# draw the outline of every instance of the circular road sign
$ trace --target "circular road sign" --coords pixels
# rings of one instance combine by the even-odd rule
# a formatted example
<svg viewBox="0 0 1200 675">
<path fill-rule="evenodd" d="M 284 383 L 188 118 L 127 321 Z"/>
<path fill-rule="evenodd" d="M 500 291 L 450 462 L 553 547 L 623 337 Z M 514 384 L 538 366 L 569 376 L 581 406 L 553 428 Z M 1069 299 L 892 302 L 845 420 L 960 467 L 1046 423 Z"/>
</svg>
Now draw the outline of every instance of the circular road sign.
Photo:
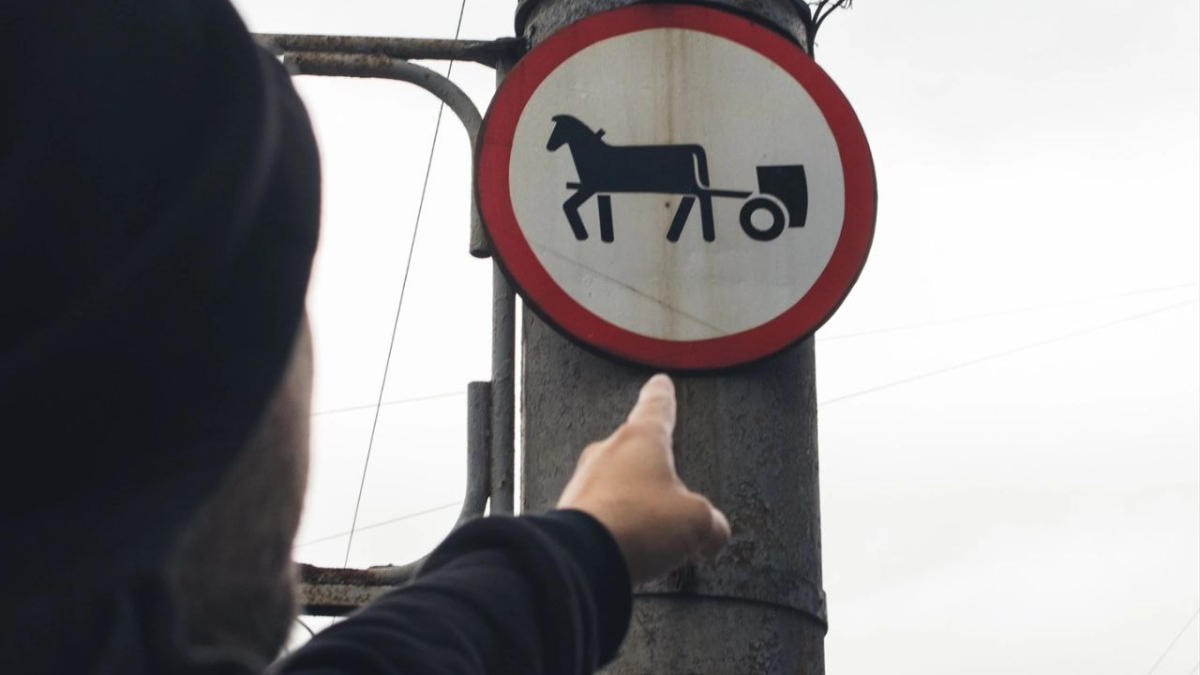
<svg viewBox="0 0 1200 675">
<path fill-rule="evenodd" d="M 851 107 L 834 83 L 797 44 L 743 17 L 695 5 L 644 4 L 596 14 L 557 32 L 522 58 L 497 91 L 484 122 L 476 163 L 477 204 L 501 265 L 527 303 L 555 327 L 581 343 L 622 359 L 668 369 L 713 369 L 734 366 L 768 356 L 809 335 L 831 315 L 846 296 L 865 263 L 874 228 L 876 197 L 873 165 L 866 138 Z"/>
</svg>

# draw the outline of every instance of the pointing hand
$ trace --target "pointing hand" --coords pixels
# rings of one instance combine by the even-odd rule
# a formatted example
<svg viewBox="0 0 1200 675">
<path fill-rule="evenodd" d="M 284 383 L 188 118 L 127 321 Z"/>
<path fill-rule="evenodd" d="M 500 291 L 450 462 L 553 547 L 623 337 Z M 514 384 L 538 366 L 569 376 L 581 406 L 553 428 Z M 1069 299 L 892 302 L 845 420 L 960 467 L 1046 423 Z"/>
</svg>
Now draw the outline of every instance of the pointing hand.
<svg viewBox="0 0 1200 675">
<path fill-rule="evenodd" d="M 558 508 L 581 510 L 595 517 L 613 534 L 625 558 L 633 583 L 638 584 L 666 574 L 689 559 L 712 559 L 730 540 L 730 527 L 725 516 L 704 497 L 687 489 L 675 471 L 672 444 L 676 415 L 676 402 L 673 382 L 662 374 L 653 377 L 644 385 L 627 421 L 605 440 L 589 445 L 581 455 L 575 471 L 559 500 Z"/>
</svg>

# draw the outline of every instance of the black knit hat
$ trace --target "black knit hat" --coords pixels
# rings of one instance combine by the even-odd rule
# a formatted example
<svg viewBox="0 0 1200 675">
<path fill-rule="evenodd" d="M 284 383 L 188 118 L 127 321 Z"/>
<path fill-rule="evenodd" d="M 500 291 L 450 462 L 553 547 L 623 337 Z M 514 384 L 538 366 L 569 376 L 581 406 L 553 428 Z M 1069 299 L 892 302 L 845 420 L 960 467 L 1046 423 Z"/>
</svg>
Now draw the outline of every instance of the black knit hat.
<svg viewBox="0 0 1200 675">
<path fill-rule="evenodd" d="M 209 0 L 128 0 L 110 3 L 42 2 L 14 3 L 0 37 L 6 67 L 0 74 L 0 444 L 5 467 L 0 472 L 0 598 L 0 634 L 19 624 L 39 643 L 44 628 L 65 629 L 54 613 L 64 597 L 84 602 L 114 585 L 162 567 L 181 530 L 239 452 L 282 374 L 301 316 L 316 241 L 319 205 L 316 149 L 306 115 L 282 67 L 254 45 L 230 5 Z"/>
</svg>

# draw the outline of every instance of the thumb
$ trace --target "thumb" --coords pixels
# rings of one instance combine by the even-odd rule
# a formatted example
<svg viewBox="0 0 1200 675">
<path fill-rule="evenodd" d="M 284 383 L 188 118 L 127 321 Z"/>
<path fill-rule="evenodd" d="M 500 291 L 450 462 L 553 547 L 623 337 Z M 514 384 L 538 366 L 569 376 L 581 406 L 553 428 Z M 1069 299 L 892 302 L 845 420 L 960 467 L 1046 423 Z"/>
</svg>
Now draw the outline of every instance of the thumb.
<svg viewBox="0 0 1200 675">
<path fill-rule="evenodd" d="M 708 534 L 701 543 L 698 553 L 704 560 L 715 561 L 719 553 L 729 542 L 731 538 L 731 527 L 724 513 L 715 507 L 710 507 L 711 513 L 711 522 Z"/>
</svg>

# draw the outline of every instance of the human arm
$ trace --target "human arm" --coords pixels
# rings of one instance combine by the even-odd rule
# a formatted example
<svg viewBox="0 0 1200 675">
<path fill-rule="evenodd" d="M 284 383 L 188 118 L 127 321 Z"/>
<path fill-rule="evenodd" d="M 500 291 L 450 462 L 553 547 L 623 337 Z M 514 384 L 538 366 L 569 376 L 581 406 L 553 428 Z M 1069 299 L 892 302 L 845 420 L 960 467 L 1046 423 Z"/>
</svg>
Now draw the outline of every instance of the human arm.
<svg viewBox="0 0 1200 675">
<path fill-rule="evenodd" d="M 628 624 L 630 607 L 630 585 L 618 547 L 597 520 L 579 511 L 560 511 L 542 516 L 480 519 L 460 528 L 436 549 L 412 583 L 380 599 L 322 633 L 288 660 L 279 672 L 294 675 L 349 673 L 388 675 L 405 673 L 440 674 L 508 673 L 562 675 L 589 673 L 612 658 Z"/>
<path fill-rule="evenodd" d="M 627 422 L 608 438 L 587 448 L 559 503 L 560 510 L 543 516 L 483 519 L 464 526 L 439 547 L 412 584 L 383 598 L 317 637 L 281 668 L 287 675 L 347 673 L 495 673 L 562 674 L 589 673 L 612 658 L 627 626 L 630 612 L 630 583 L 656 578 L 691 557 L 711 557 L 729 540 L 726 519 L 702 497 L 688 491 L 675 473 L 670 449 L 676 406 L 671 380 L 659 375 L 646 384 Z"/>
</svg>

